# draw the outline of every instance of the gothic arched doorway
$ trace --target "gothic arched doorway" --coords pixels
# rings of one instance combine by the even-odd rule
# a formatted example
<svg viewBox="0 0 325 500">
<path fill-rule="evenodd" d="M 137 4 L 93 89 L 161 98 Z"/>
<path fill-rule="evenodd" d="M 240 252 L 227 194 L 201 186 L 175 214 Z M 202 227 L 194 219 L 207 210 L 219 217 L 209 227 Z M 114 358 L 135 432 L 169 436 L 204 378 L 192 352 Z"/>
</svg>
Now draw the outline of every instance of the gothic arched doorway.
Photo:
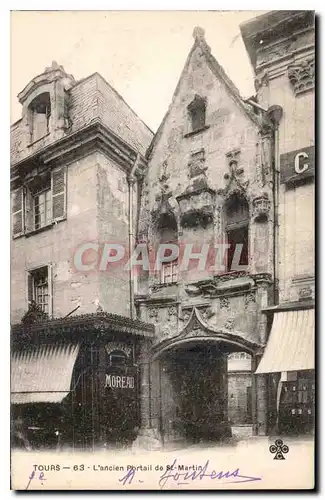
<svg viewBox="0 0 325 500">
<path fill-rule="evenodd" d="M 175 441 L 197 442 L 216 441 L 231 436 L 231 430 L 228 418 L 228 391 L 227 362 L 228 354 L 233 352 L 242 351 L 252 354 L 256 345 L 233 333 L 223 332 L 217 332 L 203 323 L 197 311 L 193 310 L 191 318 L 180 334 L 171 339 L 166 339 L 154 348 L 152 354 L 151 401 L 151 420 L 153 426 L 159 429 L 164 443 Z"/>
</svg>

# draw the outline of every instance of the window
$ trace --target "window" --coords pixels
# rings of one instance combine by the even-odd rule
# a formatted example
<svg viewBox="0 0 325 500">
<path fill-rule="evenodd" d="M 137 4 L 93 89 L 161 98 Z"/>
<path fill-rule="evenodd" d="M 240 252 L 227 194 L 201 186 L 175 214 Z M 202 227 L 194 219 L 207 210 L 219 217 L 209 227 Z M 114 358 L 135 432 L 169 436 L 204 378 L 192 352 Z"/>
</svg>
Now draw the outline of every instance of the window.
<svg viewBox="0 0 325 500">
<path fill-rule="evenodd" d="M 226 203 L 225 212 L 225 226 L 227 239 L 227 243 L 231 245 L 228 250 L 227 261 L 227 272 L 235 271 L 241 269 L 236 266 L 248 266 L 249 259 L 248 246 L 249 209 L 247 201 L 244 198 L 234 194 Z M 236 254 L 236 258 L 234 259 L 235 254 Z"/>
<path fill-rule="evenodd" d="M 175 261 L 162 263 L 161 282 L 162 283 L 166 284 L 171 283 L 175 283 L 177 282 L 178 270 L 178 263 L 177 258 Z"/>
<path fill-rule="evenodd" d="M 33 195 L 33 223 L 34 229 L 38 229 L 47 225 L 52 222 L 52 198 L 51 185 L 50 182 L 48 186 L 45 185 L 43 190 L 34 194 Z"/>
<path fill-rule="evenodd" d="M 127 359 L 125 353 L 119 351 L 117 352 L 111 353 L 109 357 L 109 363 L 111 367 L 122 367 L 126 366 L 127 362 Z"/>
<path fill-rule="evenodd" d="M 49 275 L 48 268 L 49 267 L 45 266 L 34 270 L 28 273 L 28 300 L 30 304 L 33 300 L 37 305 L 41 311 L 48 314 L 49 312 Z"/>
<path fill-rule="evenodd" d="M 195 97 L 188 107 L 188 110 L 191 122 L 191 131 L 193 132 L 201 130 L 205 127 L 206 115 L 206 100 L 197 95 Z"/>
<path fill-rule="evenodd" d="M 171 244 L 178 245 L 178 237 L 177 222 L 175 216 L 171 213 L 165 213 L 160 216 L 157 229 L 159 234 L 158 242 L 161 244 Z M 162 265 L 160 273 L 160 283 L 162 284 L 177 283 L 177 276 L 178 262 L 176 258 L 175 260 L 168 262 L 162 262 Z M 164 256 L 167 257 L 171 255 L 171 250 L 166 248 Z"/>
<path fill-rule="evenodd" d="M 65 219 L 66 213 L 66 170 L 63 166 L 50 172 L 44 173 L 41 175 L 36 175 L 32 181 L 16 190 L 12 194 L 12 229 L 13 237 L 23 235 L 50 225 L 52 222 Z"/>
<path fill-rule="evenodd" d="M 50 94 L 47 92 L 41 94 L 35 98 L 29 106 L 30 128 L 31 142 L 34 142 L 40 139 L 49 133 L 49 125 L 51 113 L 51 107 Z"/>
</svg>

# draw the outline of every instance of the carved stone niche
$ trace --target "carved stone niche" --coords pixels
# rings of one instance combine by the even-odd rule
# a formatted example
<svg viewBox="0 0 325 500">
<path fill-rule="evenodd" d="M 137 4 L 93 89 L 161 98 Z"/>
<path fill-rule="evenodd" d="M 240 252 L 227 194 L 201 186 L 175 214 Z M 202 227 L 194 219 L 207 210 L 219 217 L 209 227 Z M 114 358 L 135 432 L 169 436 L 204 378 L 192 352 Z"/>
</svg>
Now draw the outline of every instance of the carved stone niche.
<svg viewBox="0 0 325 500">
<path fill-rule="evenodd" d="M 203 148 L 201 149 L 191 153 L 190 159 L 188 164 L 189 172 L 189 178 L 192 178 L 204 173 L 207 169 L 207 167 L 205 164 L 205 152 Z"/>
<path fill-rule="evenodd" d="M 270 209 L 270 202 L 267 193 L 263 193 L 263 194 L 254 198 L 252 202 L 252 212 L 253 220 L 256 222 L 267 222 L 268 220 Z"/>
<path fill-rule="evenodd" d="M 179 205 L 180 213 L 180 222 L 182 227 L 199 227 L 197 226 L 205 227 L 213 222 L 213 218 L 215 203 L 215 191 L 207 186 L 206 179 L 202 178 L 203 179 L 197 179 L 184 192 L 176 198 Z"/>
</svg>

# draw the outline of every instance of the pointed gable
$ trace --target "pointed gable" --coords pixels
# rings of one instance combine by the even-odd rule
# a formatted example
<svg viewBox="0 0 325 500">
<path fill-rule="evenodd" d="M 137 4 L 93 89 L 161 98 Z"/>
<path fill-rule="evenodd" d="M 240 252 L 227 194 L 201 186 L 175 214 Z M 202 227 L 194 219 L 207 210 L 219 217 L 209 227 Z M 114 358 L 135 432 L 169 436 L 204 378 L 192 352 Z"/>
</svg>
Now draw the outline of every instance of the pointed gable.
<svg viewBox="0 0 325 500">
<path fill-rule="evenodd" d="M 166 123 L 169 119 L 172 111 L 178 100 L 182 98 L 184 87 L 192 87 L 195 92 L 207 78 L 207 70 L 209 70 L 211 78 L 219 82 L 232 100 L 251 122 L 257 126 L 261 125 L 261 120 L 259 116 L 255 114 L 254 109 L 241 98 L 239 90 L 226 73 L 222 67 L 211 53 L 211 50 L 205 39 L 205 33 L 202 28 L 196 27 L 193 32 L 194 42 L 186 61 L 168 110 L 161 124 L 158 129 L 148 150 L 148 158 L 150 159 L 154 150 L 162 135 L 163 130 Z M 189 112 L 197 104 L 204 101 L 207 107 L 207 101 L 206 96 L 194 92 L 193 99 L 189 101 L 185 107 Z M 211 88 L 213 84 L 210 82 L 205 86 Z M 220 110 L 221 115 L 224 110 Z"/>
</svg>

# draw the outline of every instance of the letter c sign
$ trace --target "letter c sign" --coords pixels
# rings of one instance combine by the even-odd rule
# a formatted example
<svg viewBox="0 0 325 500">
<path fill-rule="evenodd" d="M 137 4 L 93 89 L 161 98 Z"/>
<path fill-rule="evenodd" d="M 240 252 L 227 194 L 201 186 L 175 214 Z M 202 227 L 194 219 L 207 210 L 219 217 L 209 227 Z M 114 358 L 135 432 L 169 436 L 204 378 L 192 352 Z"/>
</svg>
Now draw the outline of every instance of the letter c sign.
<svg viewBox="0 0 325 500">
<path fill-rule="evenodd" d="M 308 154 L 304 152 L 300 152 L 295 156 L 294 169 L 297 174 L 300 174 L 306 171 L 309 167 L 309 163 L 302 163 L 301 159 L 308 159 Z"/>
</svg>

